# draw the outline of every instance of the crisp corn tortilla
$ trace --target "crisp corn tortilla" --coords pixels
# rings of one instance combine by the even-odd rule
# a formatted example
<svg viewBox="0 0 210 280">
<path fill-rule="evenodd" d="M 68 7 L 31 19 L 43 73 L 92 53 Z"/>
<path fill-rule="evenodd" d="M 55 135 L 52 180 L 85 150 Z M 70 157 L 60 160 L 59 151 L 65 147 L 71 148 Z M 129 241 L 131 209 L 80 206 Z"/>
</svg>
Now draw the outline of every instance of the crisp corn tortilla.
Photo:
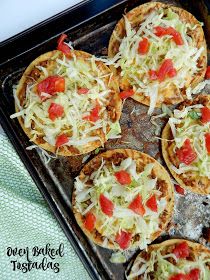
<svg viewBox="0 0 210 280">
<path fill-rule="evenodd" d="M 139 6 L 133 9 L 126 14 L 125 15 L 131 24 L 132 28 L 138 30 L 139 26 L 152 12 L 161 8 L 166 9 L 170 7 L 172 11 L 178 14 L 181 21 L 185 23 L 189 23 L 197 25 L 195 29 L 191 31 L 190 35 L 195 43 L 195 45 L 198 49 L 204 46 L 204 49 L 201 54 L 196 64 L 199 66 L 199 71 L 195 74 L 186 78 L 186 83 L 184 87 L 180 89 L 172 83 L 171 83 L 166 87 L 159 89 L 158 94 L 158 98 L 156 103 L 156 107 L 161 107 L 161 103 L 169 104 L 178 104 L 186 99 L 186 88 L 190 86 L 193 88 L 200 82 L 202 81 L 205 75 L 207 62 L 207 52 L 206 43 L 203 30 L 197 19 L 190 13 L 185 10 L 181 8 L 172 6 L 168 4 L 157 2 L 150 2 Z M 122 17 L 116 25 L 109 41 L 108 54 L 110 58 L 114 57 L 118 53 L 120 42 L 118 39 L 122 39 L 126 35 L 124 18 Z M 115 69 L 113 66 L 112 69 L 118 76 L 121 90 L 127 90 L 132 87 L 128 79 L 120 76 L 121 69 Z M 142 93 L 136 93 L 131 97 L 135 100 L 145 105 L 150 106 L 150 97 L 146 96 Z"/>
<path fill-rule="evenodd" d="M 171 168 L 171 164 L 178 168 L 179 162 L 173 150 L 175 145 L 173 141 L 166 141 L 169 140 L 173 140 L 173 136 L 171 130 L 170 125 L 167 123 L 163 130 L 162 135 L 162 142 L 161 140 L 162 147 L 162 151 L 163 157 L 169 170 L 180 186 L 195 193 L 196 193 L 204 195 L 210 194 L 210 181 L 207 177 L 203 176 L 199 176 L 195 171 L 189 171 L 179 175 L 179 174 L 175 173 L 173 169 Z M 197 104 L 202 104 L 206 106 L 210 107 L 210 96 L 208 95 L 198 95 L 194 100 L 190 101 L 185 101 L 181 104 L 179 108 L 181 109 L 186 106 L 189 106 Z M 168 140 L 163 140 L 166 139 Z"/>
<path fill-rule="evenodd" d="M 91 174 L 98 169 L 101 164 L 102 159 L 109 162 L 113 162 L 119 165 L 122 160 L 129 157 L 136 161 L 137 169 L 138 171 L 138 168 L 141 172 L 148 163 L 155 163 L 153 170 L 158 180 L 158 188 L 162 192 L 162 196 L 166 199 L 166 205 L 165 210 L 161 213 L 160 218 L 159 230 L 154 232 L 150 238 L 151 241 L 155 240 L 167 227 L 168 224 L 171 219 L 173 213 L 174 203 L 174 193 L 172 184 L 170 180 L 170 177 L 164 167 L 154 159 L 148 155 L 140 152 L 136 150 L 128 149 L 116 149 L 112 150 L 109 150 L 96 156 L 84 166 L 79 175 L 79 179 L 83 181 L 86 176 Z M 109 240 L 106 246 L 103 245 L 103 243 L 105 236 L 103 236 L 95 229 L 90 233 L 84 226 L 84 218 L 78 210 L 76 206 L 76 199 L 75 188 L 72 195 L 72 208 L 77 222 L 80 227 L 89 239 L 98 245 L 110 249 L 115 249 L 114 243 Z"/>
<path fill-rule="evenodd" d="M 53 71 L 56 66 L 56 62 L 55 58 L 63 59 L 63 53 L 59 51 L 55 50 L 41 55 L 34 60 L 26 69 L 21 78 L 18 85 L 16 94 L 20 104 L 23 108 L 25 102 L 26 88 L 32 81 L 39 82 L 46 78 L 43 73 L 43 71 L 38 70 L 37 66 L 41 66 L 46 68 L 48 72 L 49 76 L 53 75 Z M 108 78 L 104 78 L 105 85 L 111 90 L 111 92 L 106 109 L 109 115 L 109 119 L 113 122 L 118 121 L 120 117 L 121 113 L 121 101 L 118 92 L 118 88 L 119 88 L 117 80 L 112 76 L 111 80 Z M 100 136 L 101 140 L 102 141 L 96 140 L 88 143 L 82 146 L 80 150 L 73 146 L 66 146 L 68 145 L 61 146 L 57 152 L 58 155 L 70 156 L 87 153 L 99 147 L 106 141 L 104 133 L 102 129 L 98 129 L 94 131 L 94 135 Z M 56 153 L 56 147 L 51 145 L 43 139 L 43 136 L 35 138 L 34 143 L 44 149 L 53 153 Z M 91 58 L 91 55 L 85 52 L 81 51 L 72 50 L 71 52 L 78 58 L 86 63 L 90 63 L 89 59 Z M 96 64 L 99 70 L 105 75 L 111 73 L 110 69 L 102 62 L 96 60 Z M 30 139 L 32 138 L 31 129 L 33 128 L 26 128 L 22 117 L 19 117 L 18 119 L 22 128 L 26 134 Z M 19 109 L 16 103 L 16 112 L 19 112 Z M 33 126 L 36 126 L 35 122 Z M 109 127 L 106 128 L 109 130 Z"/>
<path fill-rule="evenodd" d="M 151 252 L 157 251 L 157 250 L 161 249 L 161 253 L 164 254 L 170 254 L 177 244 L 184 242 L 185 242 L 188 244 L 190 253 L 190 258 L 193 259 L 201 255 L 202 254 L 204 254 L 206 259 L 209 259 L 210 257 L 210 250 L 204 246 L 198 243 L 182 239 L 170 239 L 158 244 L 149 245 L 146 252 L 145 250 L 139 253 L 132 265 L 133 267 L 137 262 L 139 257 L 148 260 L 150 257 Z M 140 280 L 142 275 L 140 276 L 138 276 L 131 279 L 133 280 Z M 141 264 L 140 262 L 139 267 Z M 210 262 L 209 265 L 210 267 Z M 129 276 L 130 272 L 128 275 Z"/>
</svg>

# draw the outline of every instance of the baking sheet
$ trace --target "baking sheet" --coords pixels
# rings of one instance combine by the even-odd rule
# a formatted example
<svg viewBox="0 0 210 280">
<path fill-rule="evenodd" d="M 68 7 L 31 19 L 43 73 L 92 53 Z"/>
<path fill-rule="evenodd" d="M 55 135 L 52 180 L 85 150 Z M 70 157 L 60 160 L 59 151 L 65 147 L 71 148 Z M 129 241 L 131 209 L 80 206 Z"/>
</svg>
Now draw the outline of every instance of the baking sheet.
<svg viewBox="0 0 210 280">
<path fill-rule="evenodd" d="M 41 190 L 46 189 L 54 205 L 61 216 L 66 227 L 67 236 L 71 235 L 77 245 L 75 248 L 86 265 L 92 267 L 89 271 L 94 279 L 124 279 L 124 273 L 127 263 L 123 264 L 113 264 L 109 261 L 112 251 L 97 246 L 87 239 L 77 225 L 71 210 L 71 196 L 74 178 L 78 175 L 85 163 L 95 155 L 94 151 L 89 154 L 89 158 L 85 155 L 73 157 L 62 157 L 52 158 L 48 164 L 40 149 L 30 151 L 25 148 L 31 145 L 21 128 L 17 120 L 10 120 L 8 116 L 14 112 L 14 102 L 12 94 L 12 86 L 17 83 L 25 68 L 35 57 L 44 52 L 56 47 L 56 38 L 52 38 L 49 42 L 41 46 L 38 46 L 29 52 L 16 58 L 12 62 L 8 62 L 0 71 L 1 79 L 1 88 L 4 99 L 2 104 L 4 113 L 13 131 L 8 132 L 13 139 L 13 143 L 17 150 L 19 144 L 24 150 L 23 158 L 27 167 L 32 164 L 31 174 L 36 171 L 41 181 L 38 185 Z M 108 141 L 103 149 L 99 150 L 102 152 L 107 149 L 120 148 L 132 148 L 147 153 L 159 161 L 165 166 L 161 154 L 160 141 L 156 136 L 160 137 L 162 129 L 167 121 L 167 118 L 160 118 L 156 120 L 159 126 L 159 135 L 155 135 L 156 127 L 150 123 L 150 118 L 147 114 L 148 107 L 142 105 L 131 99 L 127 99 L 124 105 L 122 115 L 120 122 L 122 129 L 122 138 Z M 209 217 L 210 215 L 210 205 L 208 197 L 186 192 L 185 197 L 175 193 L 175 206 L 173 218 L 170 224 L 167 232 L 162 234 L 155 242 L 160 242 L 171 237 L 181 237 L 196 241 L 208 246 L 207 242 L 210 225 Z M 66 32 L 69 36 L 75 49 L 81 49 L 96 55 L 106 55 L 107 49 L 108 41 L 116 22 L 121 16 L 122 12 L 131 8 L 126 6 L 130 1 L 124 1 L 123 5 L 116 7 L 109 11 Z M 144 1 L 133 1 L 132 7 L 142 3 Z M 160 114 L 162 110 L 156 109 L 154 115 Z M 128 255 L 128 262 L 129 262 L 135 252 Z M 17 138 L 18 143 L 14 143 L 14 133 Z M 185 6 L 191 1 L 184 1 L 185 8 L 190 6 Z"/>
</svg>

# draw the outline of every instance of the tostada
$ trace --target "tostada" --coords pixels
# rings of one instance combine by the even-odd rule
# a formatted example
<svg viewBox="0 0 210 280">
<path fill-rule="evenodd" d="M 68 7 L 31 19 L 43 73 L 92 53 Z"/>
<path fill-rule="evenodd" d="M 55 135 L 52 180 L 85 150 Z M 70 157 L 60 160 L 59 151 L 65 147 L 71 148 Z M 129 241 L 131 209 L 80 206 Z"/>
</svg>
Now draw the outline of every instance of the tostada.
<svg viewBox="0 0 210 280">
<path fill-rule="evenodd" d="M 124 98 L 130 97 L 143 104 L 150 106 L 148 113 L 151 114 L 155 107 L 160 107 L 162 103 L 169 104 L 178 104 L 187 98 L 186 90 L 190 85 L 193 89 L 199 82 L 203 80 L 206 70 L 207 60 L 207 54 L 205 38 L 201 24 L 192 14 L 183 9 L 166 4 L 157 2 L 150 2 L 139 6 L 128 12 L 117 24 L 112 34 L 109 42 L 108 53 L 112 67 L 118 75 L 119 79 L 120 87 L 123 91 L 120 96 Z"/>
<path fill-rule="evenodd" d="M 189 101 L 185 101 L 178 107 L 180 108 L 174 110 L 173 116 L 169 118 L 169 120 L 162 133 L 162 153 L 165 161 L 172 175 L 180 185 L 182 187 L 199 194 L 210 194 L 210 95 L 199 95 L 193 100 Z"/>
<path fill-rule="evenodd" d="M 105 248 L 126 250 L 124 249 L 144 248 L 155 239 L 164 231 L 172 216 L 174 203 L 174 197 L 173 188 L 167 171 L 154 159 L 148 155 L 135 150 L 127 149 L 116 149 L 114 150 L 109 150 L 97 156 L 87 163 L 81 171 L 78 177 L 76 177 L 72 197 L 72 207 L 77 222 L 86 235 L 95 243 Z"/>
<path fill-rule="evenodd" d="M 95 57 L 85 52 L 71 49 L 68 45 L 64 43 L 65 35 L 63 34 L 58 42 L 58 49 L 44 54 L 35 59 L 27 68 L 19 82 L 15 95 L 15 101 L 16 113 L 11 117 L 18 117 L 20 124 L 30 140 L 42 148 L 46 150 L 60 155 L 69 156 L 87 153 L 104 144 L 113 133 L 120 132 L 119 120 L 121 113 L 121 100 L 119 96 L 118 83 L 109 68 L 102 61 L 96 61 Z"/>
</svg>

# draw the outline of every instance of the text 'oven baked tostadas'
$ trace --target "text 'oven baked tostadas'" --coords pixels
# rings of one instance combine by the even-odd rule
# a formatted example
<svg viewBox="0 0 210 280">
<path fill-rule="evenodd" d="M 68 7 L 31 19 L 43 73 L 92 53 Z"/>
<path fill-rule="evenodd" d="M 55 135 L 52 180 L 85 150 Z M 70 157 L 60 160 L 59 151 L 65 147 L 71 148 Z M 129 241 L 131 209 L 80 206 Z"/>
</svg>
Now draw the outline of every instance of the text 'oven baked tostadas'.
<svg viewBox="0 0 210 280">
<path fill-rule="evenodd" d="M 108 51 L 108 55 L 110 59 L 110 64 L 113 64 L 119 76 L 120 86 L 124 92 L 120 94 L 125 98 L 130 96 L 137 101 L 143 104 L 150 106 L 148 113 L 151 114 L 155 107 L 160 107 L 162 103 L 169 104 L 177 104 L 186 99 L 186 88 L 190 86 L 194 88 L 199 82 L 203 80 L 206 70 L 207 58 L 206 44 L 201 24 L 193 15 L 183 9 L 166 4 L 157 2 L 151 2 L 139 6 L 128 12 L 117 24 L 110 39 Z"/>
<path fill-rule="evenodd" d="M 127 276 L 128 280 L 210 280 L 210 250 L 200 244 L 185 240 L 181 239 L 171 239 L 158 244 L 148 246 L 147 251 L 142 251 L 137 257 L 132 266 L 131 270 Z"/>
<path fill-rule="evenodd" d="M 181 104 L 178 109 L 174 110 L 174 115 L 169 120 L 162 133 L 162 151 L 164 159 L 171 173 L 176 180 L 182 187 L 190 190 L 193 192 L 200 194 L 210 194 L 210 95 L 199 95 L 192 101 L 186 101 Z"/>
<path fill-rule="evenodd" d="M 97 156 L 85 165 L 76 179 L 72 196 L 72 205 L 74 214 L 79 225 L 86 235 L 95 243 L 103 247 L 111 249 L 119 249 L 123 250 L 137 248 L 143 249 L 163 232 L 170 220 L 173 212 L 174 200 L 173 186 L 170 181 L 170 177 L 164 168 L 155 160 L 149 156 L 136 150 L 126 149 L 116 149 L 107 151 Z"/>
<path fill-rule="evenodd" d="M 67 37 L 63 34 L 58 42 L 58 50 L 49 52 L 42 55 L 35 59 L 26 69 L 19 83 L 15 94 L 16 108 L 16 113 L 11 117 L 18 117 L 21 126 L 32 142 L 46 150 L 61 155 L 68 156 L 81 154 L 89 152 L 104 144 L 113 133 L 120 133 L 119 119 L 121 114 L 121 101 L 119 95 L 118 84 L 109 68 L 103 62 L 95 60 L 95 57 L 85 52 L 72 49 L 62 41 Z"/>
</svg>

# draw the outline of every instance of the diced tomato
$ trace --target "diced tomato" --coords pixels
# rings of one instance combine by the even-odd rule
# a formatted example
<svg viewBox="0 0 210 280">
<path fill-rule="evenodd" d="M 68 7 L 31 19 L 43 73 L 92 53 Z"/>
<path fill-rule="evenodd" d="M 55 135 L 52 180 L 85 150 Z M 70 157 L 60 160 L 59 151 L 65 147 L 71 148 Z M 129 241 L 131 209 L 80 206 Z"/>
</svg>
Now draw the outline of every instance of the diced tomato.
<svg viewBox="0 0 210 280">
<path fill-rule="evenodd" d="M 158 26 L 154 27 L 155 31 L 154 34 L 159 37 L 161 37 L 167 35 L 167 28 L 161 27 L 162 26 Z"/>
<path fill-rule="evenodd" d="M 57 118 L 62 116 L 64 112 L 64 109 L 62 105 L 58 104 L 52 102 L 48 110 L 49 116 L 49 118 L 53 121 Z"/>
<path fill-rule="evenodd" d="M 145 214 L 145 210 L 142 202 L 142 198 L 141 195 L 138 194 L 133 200 L 130 204 L 128 208 L 132 210 L 134 212 L 142 216 Z"/>
<path fill-rule="evenodd" d="M 101 108 L 100 104 L 97 102 L 96 106 L 91 110 L 90 115 L 83 117 L 84 120 L 89 120 L 87 121 L 95 122 L 100 119 L 99 113 Z"/>
<path fill-rule="evenodd" d="M 89 120 L 93 122 L 95 122 L 101 118 L 99 116 L 100 106 L 97 105 L 92 109 Z"/>
<path fill-rule="evenodd" d="M 107 198 L 107 197 L 102 194 L 100 194 L 99 200 L 101 209 L 104 214 L 110 217 L 114 216 L 113 215 L 114 205 L 112 201 Z"/>
<path fill-rule="evenodd" d="M 69 46 L 64 43 L 64 41 L 67 37 L 67 35 L 66 34 L 62 34 L 59 38 L 57 42 L 58 43 L 57 48 L 60 51 L 64 53 L 66 57 L 70 58 L 71 56 L 71 50 Z"/>
<path fill-rule="evenodd" d="M 89 90 L 88 88 L 81 88 L 77 90 L 77 93 L 80 94 L 86 94 L 90 91 Z"/>
<path fill-rule="evenodd" d="M 190 280 L 188 276 L 182 273 L 177 273 L 179 274 L 176 274 L 170 277 L 169 280 Z"/>
<path fill-rule="evenodd" d="M 172 30 L 170 31 L 172 36 L 173 41 L 177 44 L 175 45 L 183 45 L 184 43 L 182 37 L 180 33 L 174 29 L 172 32 Z M 170 28 L 172 28 L 171 26 Z"/>
<path fill-rule="evenodd" d="M 42 92 L 50 94 L 50 95 L 54 95 L 58 92 L 64 92 L 65 88 L 65 79 L 63 77 L 55 76 L 49 76 L 38 84 L 37 87 L 38 93 L 41 94 Z M 43 100 L 47 98 L 46 97 L 42 97 L 41 95 L 41 99 Z"/>
<path fill-rule="evenodd" d="M 138 49 L 138 53 L 142 55 L 146 54 L 148 52 L 150 44 L 147 38 L 143 38 L 139 43 Z"/>
<path fill-rule="evenodd" d="M 184 189 L 178 185 L 175 184 L 174 186 L 177 193 L 181 194 L 182 195 L 186 194 L 185 193 Z"/>
<path fill-rule="evenodd" d="M 192 269 L 188 274 L 189 280 L 199 280 L 200 276 L 200 269 L 196 268 L 194 269 Z"/>
<path fill-rule="evenodd" d="M 206 79 L 210 79 L 210 66 L 208 66 L 206 72 L 205 77 Z"/>
<path fill-rule="evenodd" d="M 68 36 L 65 34 L 61 34 L 61 35 L 58 40 L 57 43 L 59 45 L 63 43 L 64 41 Z"/>
<path fill-rule="evenodd" d="M 94 214 L 90 212 L 88 212 L 85 218 L 84 222 L 84 226 L 87 230 L 91 232 L 91 230 L 92 232 L 95 226 L 96 218 Z"/>
<path fill-rule="evenodd" d="M 205 123 L 210 122 L 210 109 L 207 107 L 203 107 L 201 108 L 202 118 L 201 119 L 202 123 Z"/>
<path fill-rule="evenodd" d="M 180 33 L 177 31 L 172 27 L 166 27 L 166 28 L 159 26 L 157 26 L 154 28 L 155 30 L 154 34 L 159 37 L 161 37 L 167 35 L 171 35 L 174 42 L 178 45 L 183 45 L 184 43 Z"/>
<path fill-rule="evenodd" d="M 160 70 L 149 70 L 148 74 L 149 74 L 151 80 L 157 80 L 157 78 L 160 82 L 164 80 L 167 76 L 171 78 L 176 76 L 177 74 L 177 72 L 173 65 L 173 63 L 171 59 L 165 59 L 161 65 L 159 69 Z"/>
<path fill-rule="evenodd" d="M 175 254 L 177 258 L 185 258 L 189 256 L 189 247 L 187 243 L 188 242 L 183 241 L 185 242 L 182 242 L 176 245 L 174 249 L 173 248 L 173 253 Z"/>
<path fill-rule="evenodd" d="M 168 76 L 171 78 L 176 76 L 177 74 L 177 72 L 175 68 L 172 68 L 172 69 L 168 71 Z"/>
<path fill-rule="evenodd" d="M 210 133 L 206 133 L 205 136 L 205 140 L 206 148 L 209 155 L 210 153 Z"/>
<path fill-rule="evenodd" d="M 172 60 L 170 59 L 165 59 L 161 65 L 157 73 L 158 73 L 158 79 L 159 81 L 163 81 L 166 77 L 167 75 L 171 75 L 172 73 L 172 77 L 173 76 L 176 70 L 174 69 Z"/>
<path fill-rule="evenodd" d="M 69 141 L 68 137 L 64 134 L 62 134 L 58 136 L 56 140 L 56 144 L 55 145 L 57 148 L 65 144 Z"/>
<path fill-rule="evenodd" d="M 125 99 L 133 95 L 134 95 L 134 93 L 133 89 L 129 89 L 131 90 L 126 90 L 119 93 L 121 94 L 119 94 L 121 99 Z"/>
<path fill-rule="evenodd" d="M 157 80 L 158 78 L 158 74 L 156 70 L 149 70 L 149 76 L 151 80 Z"/>
<path fill-rule="evenodd" d="M 152 210 L 152 211 L 157 212 L 158 211 L 157 204 L 156 196 L 154 195 L 153 195 L 147 200 L 146 205 L 146 206 Z"/>
<path fill-rule="evenodd" d="M 132 236 L 132 234 L 128 232 L 121 230 L 116 236 L 115 241 L 117 242 L 121 249 L 125 250 L 126 249 L 129 247 Z"/>
<path fill-rule="evenodd" d="M 57 48 L 58 50 L 64 53 L 64 54 L 67 58 L 71 58 L 71 51 L 69 47 L 65 44 L 64 43 L 57 46 Z"/>
<path fill-rule="evenodd" d="M 196 153 L 191 146 L 190 140 L 188 139 L 186 139 L 182 147 L 176 150 L 176 154 L 177 156 L 180 161 L 181 162 L 187 164 L 185 165 L 189 165 L 197 158 L 197 154 Z"/>
<path fill-rule="evenodd" d="M 124 170 L 120 170 L 122 171 L 115 172 L 115 176 L 118 182 L 122 185 L 127 185 L 131 183 L 131 178 L 130 174 L 126 171 Z"/>
<path fill-rule="evenodd" d="M 169 280 L 199 280 L 200 272 L 200 270 L 196 268 L 194 269 L 193 269 L 187 274 L 179 273 L 174 275 L 169 278 Z"/>
</svg>

